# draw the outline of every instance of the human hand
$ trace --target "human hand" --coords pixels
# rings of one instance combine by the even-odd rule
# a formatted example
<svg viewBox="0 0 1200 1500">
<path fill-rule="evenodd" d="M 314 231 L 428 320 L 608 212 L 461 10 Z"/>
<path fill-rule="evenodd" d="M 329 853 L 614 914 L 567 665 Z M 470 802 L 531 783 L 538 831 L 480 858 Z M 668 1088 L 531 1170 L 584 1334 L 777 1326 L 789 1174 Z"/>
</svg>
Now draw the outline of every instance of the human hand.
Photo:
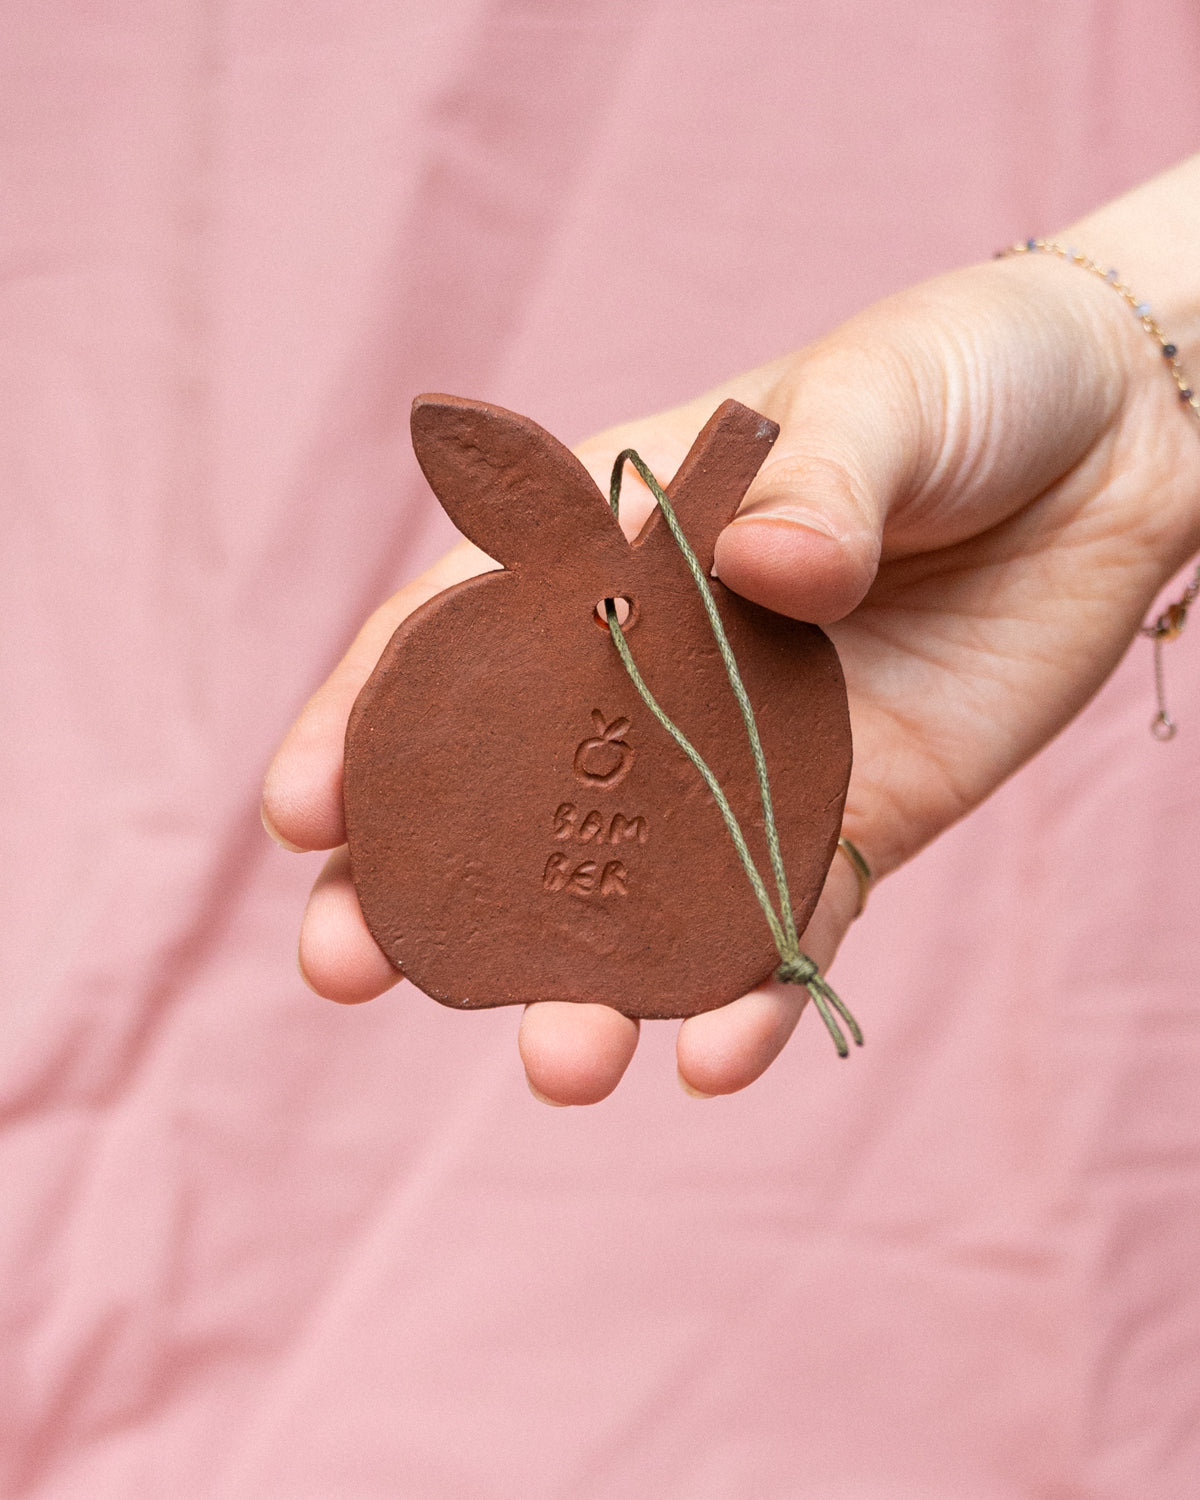
<svg viewBox="0 0 1200 1500">
<path fill-rule="evenodd" d="M 1200 544 L 1200 448 L 1148 339 L 1109 288 L 1058 261 L 1032 256 L 958 271 L 876 305 L 811 347 L 742 376 L 682 408 L 602 434 L 577 450 L 603 489 L 615 453 L 634 446 L 665 481 L 719 401 L 730 395 L 779 422 L 781 435 L 717 549 L 717 570 L 726 585 L 767 607 L 825 625 L 843 658 L 854 726 L 855 760 L 843 827 L 882 877 L 984 798 L 1065 724 L 1114 668 L 1159 588 Z M 399 978 L 366 931 L 349 878 L 341 810 L 341 746 L 349 708 L 397 624 L 426 598 L 491 563 L 465 543 L 379 609 L 292 729 L 269 771 L 264 799 L 267 825 L 294 847 L 336 849 L 314 889 L 301 931 L 301 969 L 316 992 L 347 1003 L 377 996 Z M 529 1007 L 521 1024 L 521 1053 L 534 1091 L 554 1103 L 593 1103 L 615 1087 L 636 1046 L 637 1023 L 605 1007 L 545 1003 Z M 681 1080 L 704 1095 L 734 1091 L 757 1078 L 786 1042 L 806 997 L 795 987 L 768 985 L 732 1004 L 681 1023 L 677 1051 Z M 857 886 L 847 863 L 836 859 L 803 945 L 824 969 L 853 917 Z M 629 484 L 621 520 L 632 534 L 651 504 Z"/>
</svg>

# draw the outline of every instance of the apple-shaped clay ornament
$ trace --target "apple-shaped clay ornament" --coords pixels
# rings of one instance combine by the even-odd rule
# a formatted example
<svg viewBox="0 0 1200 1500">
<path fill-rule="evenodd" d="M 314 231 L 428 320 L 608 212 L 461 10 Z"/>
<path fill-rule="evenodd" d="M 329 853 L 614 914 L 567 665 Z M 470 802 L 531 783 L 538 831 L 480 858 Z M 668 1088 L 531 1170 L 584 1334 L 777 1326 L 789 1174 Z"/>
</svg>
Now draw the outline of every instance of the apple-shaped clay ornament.
<svg viewBox="0 0 1200 1500">
<path fill-rule="evenodd" d="M 657 508 L 631 544 L 582 463 L 530 419 L 482 402 L 431 394 L 414 402 L 411 431 L 419 463 L 449 517 L 501 566 L 433 597 L 399 626 L 354 706 L 346 737 L 344 797 L 353 879 L 369 930 L 393 965 L 442 1004 L 468 1009 L 551 999 L 606 1003 L 634 1017 L 683 1017 L 725 1004 L 771 976 L 780 957 L 714 800 L 699 775 L 635 691 L 599 606 L 607 599 L 622 601 L 624 636 L 649 689 L 710 765 L 736 813 L 760 871 L 769 869 L 759 792 L 744 727 L 694 581 Z M 797 927 L 808 921 L 836 849 L 851 761 L 850 727 L 843 675 L 833 646 L 819 628 L 771 613 L 712 580 L 712 591 L 757 718 Z M 776 425 L 734 401 L 725 401 L 702 430 L 666 493 L 706 574 L 716 542 L 777 435 Z"/>
</svg>

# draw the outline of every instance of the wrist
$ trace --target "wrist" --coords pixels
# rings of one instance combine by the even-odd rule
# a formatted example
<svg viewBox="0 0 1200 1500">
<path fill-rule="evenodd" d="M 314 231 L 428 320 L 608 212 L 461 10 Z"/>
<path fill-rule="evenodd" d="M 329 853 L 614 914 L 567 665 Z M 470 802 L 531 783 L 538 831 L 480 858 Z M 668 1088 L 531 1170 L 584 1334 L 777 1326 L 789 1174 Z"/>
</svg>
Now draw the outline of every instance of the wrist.
<svg viewBox="0 0 1200 1500">
<path fill-rule="evenodd" d="M 1114 381 L 1110 460 L 1115 470 L 1136 476 L 1134 530 L 1160 563 L 1159 583 L 1165 583 L 1200 547 L 1200 378 L 1200 155 L 1065 228 L 1027 243 L 1036 252 L 1007 261 L 1016 273 L 1058 285 L 1061 304 L 1083 311 L 1098 342 L 1095 354 Z"/>
<path fill-rule="evenodd" d="M 1093 293 L 1098 279 L 1110 287 L 1123 302 L 1156 348 L 1183 404 L 1188 407 L 1200 424 L 1200 393 L 1193 388 L 1191 378 L 1183 366 L 1179 347 L 1173 335 L 1167 333 L 1156 319 L 1153 310 L 1121 276 L 1117 269 L 1094 260 L 1083 251 L 1058 239 L 1032 238 L 998 254 L 998 259 L 1035 254 L 1050 256 L 1085 271 L 1092 279 Z M 1121 316 L 1121 335 L 1127 341 L 1134 334 L 1127 317 Z M 1104 295 L 1104 310 L 1110 317 L 1115 313 L 1116 303 Z M 1141 339 L 1135 339 L 1138 357 L 1145 355 L 1148 347 Z"/>
<path fill-rule="evenodd" d="M 1115 267 L 1124 283 L 1149 305 L 1153 316 L 1178 351 L 1178 361 L 1190 377 L 1200 380 L 1200 157 L 1195 157 L 1102 207 L 1053 236 L 1055 240 L 1076 249 L 1104 267 Z"/>
</svg>

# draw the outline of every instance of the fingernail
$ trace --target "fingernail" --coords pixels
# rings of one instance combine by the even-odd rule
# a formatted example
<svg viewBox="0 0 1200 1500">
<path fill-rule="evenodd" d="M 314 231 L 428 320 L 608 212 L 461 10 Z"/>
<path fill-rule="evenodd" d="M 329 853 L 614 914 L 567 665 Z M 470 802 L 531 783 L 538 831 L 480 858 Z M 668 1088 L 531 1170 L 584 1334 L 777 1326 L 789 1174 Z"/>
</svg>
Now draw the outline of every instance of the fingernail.
<svg viewBox="0 0 1200 1500">
<path fill-rule="evenodd" d="M 260 804 L 260 818 L 264 829 L 273 842 L 282 848 L 290 852 L 305 852 L 301 847 L 290 842 L 283 837 L 273 825 L 266 811 L 265 804 Z"/>
<path fill-rule="evenodd" d="M 712 1094 L 705 1093 L 695 1088 L 683 1077 L 682 1073 L 677 1071 L 677 1079 L 679 1084 L 683 1091 L 691 1097 L 696 1099 L 705 1100 L 717 1097 Z"/>
<path fill-rule="evenodd" d="M 529 1090 L 535 1099 L 544 1104 L 554 1108 L 568 1108 L 570 1106 L 563 1102 L 554 1100 L 541 1093 L 532 1083 L 527 1077 L 526 1079 Z"/>
<path fill-rule="evenodd" d="M 825 517 L 818 512 L 767 496 L 761 501 L 754 502 L 743 510 L 734 518 L 733 525 L 751 521 L 767 521 L 782 524 L 795 529 L 808 531 L 826 540 L 841 541 L 840 537 Z"/>
</svg>

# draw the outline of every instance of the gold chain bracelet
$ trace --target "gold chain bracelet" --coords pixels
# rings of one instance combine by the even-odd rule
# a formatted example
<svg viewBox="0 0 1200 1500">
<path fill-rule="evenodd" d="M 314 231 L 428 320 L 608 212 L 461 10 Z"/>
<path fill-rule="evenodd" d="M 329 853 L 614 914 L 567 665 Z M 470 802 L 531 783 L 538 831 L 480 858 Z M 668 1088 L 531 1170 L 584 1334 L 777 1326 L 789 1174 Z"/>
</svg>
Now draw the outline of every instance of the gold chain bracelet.
<svg viewBox="0 0 1200 1500">
<path fill-rule="evenodd" d="M 1031 253 L 1050 254 L 1097 276 L 1112 288 L 1129 306 L 1145 331 L 1154 341 L 1177 388 L 1180 401 L 1200 426 L 1200 399 L 1179 363 L 1177 346 L 1164 332 L 1152 315 L 1150 305 L 1139 298 L 1113 268 L 1106 268 L 1076 249 L 1055 240 L 1030 238 L 998 252 L 997 259 Z M 1166 706 L 1161 650 L 1164 643 L 1180 635 L 1185 625 L 1189 608 L 1200 595 L 1200 569 L 1198 565 L 1184 593 L 1155 619 L 1142 626 L 1139 634 L 1152 640 L 1154 649 L 1154 671 L 1157 711 L 1150 727 L 1155 739 L 1166 741 L 1174 737 L 1177 727 Z"/>
</svg>

